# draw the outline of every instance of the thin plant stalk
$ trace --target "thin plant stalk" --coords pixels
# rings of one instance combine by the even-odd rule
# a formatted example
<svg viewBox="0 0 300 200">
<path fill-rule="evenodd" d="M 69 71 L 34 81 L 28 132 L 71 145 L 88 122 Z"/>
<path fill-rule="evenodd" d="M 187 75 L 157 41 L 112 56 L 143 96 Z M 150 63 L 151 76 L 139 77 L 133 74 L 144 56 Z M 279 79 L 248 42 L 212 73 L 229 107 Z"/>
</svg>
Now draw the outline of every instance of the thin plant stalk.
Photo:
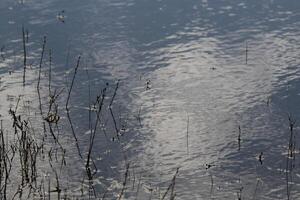
<svg viewBox="0 0 300 200">
<path fill-rule="evenodd" d="M 44 36 L 43 41 L 42 50 L 40 59 L 39 68 L 38 81 L 37 85 L 37 89 L 39 100 L 39 106 L 41 115 L 43 115 L 42 108 L 41 98 L 40 93 L 40 87 L 41 73 L 43 61 L 44 54 L 46 43 L 46 36 Z"/>
<path fill-rule="evenodd" d="M 82 159 L 82 156 L 79 145 L 77 137 L 75 133 L 75 132 L 72 121 L 71 120 L 70 114 L 69 103 L 70 98 L 74 83 L 77 72 L 80 64 L 80 60 L 81 56 L 79 56 L 77 61 L 77 65 L 76 65 L 72 80 L 68 94 L 66 103 L 65 107 L 67 112 L 67 117 L 69 121 L 71 127 L 72 133 L 76 143 L 76 145 L 78 152 L 79 155 Z"/>
<path fill-rule="evenodd" d="M 23 86 L 25 86 L 25 76 L 26 72 L 27 56 L 26 46 L 25 31 L 24 26 L 22 26 L 22 35 L 23 41 L 22 39 L 23 43 Z"/>
</svg>

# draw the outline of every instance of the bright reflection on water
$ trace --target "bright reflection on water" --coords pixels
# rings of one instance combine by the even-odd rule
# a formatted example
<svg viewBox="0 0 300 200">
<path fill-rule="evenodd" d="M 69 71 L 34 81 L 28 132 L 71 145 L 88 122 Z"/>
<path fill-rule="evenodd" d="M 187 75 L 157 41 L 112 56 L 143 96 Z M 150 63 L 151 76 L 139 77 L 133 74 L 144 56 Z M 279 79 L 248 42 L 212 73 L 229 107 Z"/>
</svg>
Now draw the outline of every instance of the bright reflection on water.
<svg viewBox="0 0 300 200">
<path fill-rule="evenodd" d="M 157 199 L 164 194 L 177 168 L 180 167 L 175 186 L 176 199 L 235 199 L 238 193 L 242 193 L 242 199 L 286 199 L 286 155 L 289 139 L 288 113 L 298 122 L 300 115 L 299 97 L 300 17 L 300 2 L 296 0 L 285 1 L 271 0 L 238 1 L 234 0 L 209 1 L 173 0 L 158 1 L 132 0 L 89 0 L 85 1 L 53 0 L 46 1 L 34 0 L 24 0 L 23 4 L 16 1 L 0 1 L 1 20 L 0 45 L 5 47 L 1 53 L 5 58 L 0 61 L 1 83 L 1 118 L 8 120 L 7 109 L 16 104 L 18 95 L 24 95 L 24 101 L 31 105 L 23 106 L 28 116 L 33 118 L 37 128 L 41 124 L 36 93 L 37 68 L 41 49 L 41 37 L 47 35 L 47 52 L 50 47 L 53 53 L 53 88 L 66 88 L 60 99 L 62 116 L 65 114 L 64 105 L 78 54 L 82 55 L 82 66 L 79 70 L 71 99 L 73 120 L 81 148 L 86 152 L 89 138 L 89 87 L 93 101 L 107 81 L 110 85 L 109 96 L 112 96 L 116 81 L 120 79 L 120 86 L 113 104 L 118 127 L 126 123 L 126 131 L 119 144 L 111 139 L 114 135 L 114 127 L 108 109 L 105 113 L 107 138 L 102 131 L 96 136 L 94 158 L 99 171 L 95 180 L 95 188 L 101 197 L 106 190 L 109 198 L 120 193 L 125 173 L 124 155 L 131 166 L 130 178 L 124 199 Z M 66 117 L 61 118 L 61 138 L 67 150 L 67 166 L 62 175 L 67 190 L 74 191 L 75 195 L 80 194 L 81 182 L 85 173 L 75 146 Z M 26 87 L 22 89 L 22 44 L 21 31 L 22 23 L 29 31 L 29 61 L 32 65 Z M 290 185 L 292 199 L 300 198 L 299 187 L 300 179 L 299 165 L 297 158 Z M 47 103 L 47 72 L 44 68 L 42 78 L 42 100 Z M 56 15 L 64 9 L 64 23 Z M 264 156 L 263 164 L 256 158 L 262 151 Z M 238 141 L 239 125 L 241 129 L 240 148 Z M 140 177 L 141 189 L 137 192 L 137 183 Z M 48 173 L 47 164 L 42 164 Z M 300 131 L 296 123 L 295 132 Z"/>
</svg>

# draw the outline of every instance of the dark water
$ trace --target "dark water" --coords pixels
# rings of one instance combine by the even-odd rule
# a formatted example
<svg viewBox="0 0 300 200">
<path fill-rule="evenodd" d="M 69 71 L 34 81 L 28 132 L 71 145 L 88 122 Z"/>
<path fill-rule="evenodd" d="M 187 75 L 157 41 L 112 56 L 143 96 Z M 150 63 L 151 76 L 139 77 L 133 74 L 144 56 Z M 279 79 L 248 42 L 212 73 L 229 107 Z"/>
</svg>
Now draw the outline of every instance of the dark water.
<svg viewBox="0 0 300 200">
<path fill-rule="evenodd" d="M 81 181 L 85 174 L 83 161 L 79 158 L 65 113 L 64 105 L 78 54 L 83 56 L 71 97 L 71 113 L 82 152 L 87 152 L 89 133 L 89 104 L 109 82 L 109 98 L 113 95 L 116 82 L 121 80 L 114 103 L 113 109 L 118 129 L 124 128 L 120 142 L 112 141 L 115 133 L 113 120 L 107 108 L 103 116 L 103 128 L 97 135 L 93 154 L 98 171 L 94 184 L 99 197 L 106 191 L 108 200 L 120 193 L 125 173 L 125 162 L 130 163 L 130 179 L 123 199 L 160 199 L 168 187 L 175 172 L 179 168 L 175 189 L 177 199 L 237 199 L 240 192 L 243 199 L 287 199 L 286 160 L 289 141 L 289 115 L 296 120 L 295 133 L 299 132 L 298 122 L 300 118 L 299 75 L 300 41 L 300 2 L 296 0 L 252 0 L 187 1 L 175 0 L 156 1 L 134 0 L 73 0 L 30 0 L 22 2 L 2 0 L 0 4 L 0 44 L 3 48 L 0 65 L 1 85 L 1 117 L 8 122 L 7 109 L 17 103 L 18 95 L 22 95 L 22 108 L 37 128 L 42 124 L 39 115 L 36 88 L 39 61 L 43 36 L 47 36 L 46 53 L 42 75 L 42 99 L 46 107 L 48 96 L 48 50 L 51 49 L 53 58 L 52 87 L 63 91 L 59 101 L 61 106 L 59 112 L 62 117 L 60 124 L 62 142 L 67 150 L 67 165 L 61 174 L 64 188 L 70 194 L 80 198 Z M 296 155 L 295 167 L 289 181 L 290 199 L 300 199 L 300 164 Z M 22 87 L 23 60 L 22 41 L 22 24 L 29 31 L 28 62 L 31 66 L 27 71 L 25 88 Z M 48 166 L 42 162 L 42 173 L 51 173 Z M 262 151 L 264 159 L 261 165 L 257 157 Z M 63 22 L 57 15 L 63 10 Z M 241 131 L 240 146 L 238 141 L 239 126 Z M 137 183 L 140 178 L 141 185 L 137 193 Z M 296 141 L 296 154 L 299 148 Z"/>
</svg>

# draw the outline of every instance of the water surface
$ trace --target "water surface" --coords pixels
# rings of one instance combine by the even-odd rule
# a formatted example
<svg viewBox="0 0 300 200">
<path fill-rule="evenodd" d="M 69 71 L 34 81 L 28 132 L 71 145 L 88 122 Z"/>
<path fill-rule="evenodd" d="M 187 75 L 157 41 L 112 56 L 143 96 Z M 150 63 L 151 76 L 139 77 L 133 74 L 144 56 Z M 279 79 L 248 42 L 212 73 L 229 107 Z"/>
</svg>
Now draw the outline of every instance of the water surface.
<svg viewBox="0 0 300 200">
<path fill-rule="evenodd" d="M 18 95 L 24 94 L 24 99 L 31 107 L 31 113 L 27 116 L 39 119 L 36 89 L 38 66 L 43 36 L 47 36 L 46 55 L 42 76 L 42 99 L 45 107 L 47 103 L 48 65 L 48 50 L 51 49 L 53 58 L 52 88 L 64 89 L 59 100 L 62 119 L 60 123 L 62 140 L 67 150 L 67 161 L 69 165 L 63 174 L 69 181 L 65 189 L 79 192 L 81 185 L 80 181 L 84 175 L 83 163 L 78 156 L 76 148 L 65 113 L 64 106 L 78 54 L 83 56 L 71 96 L 71 113 L 81 149 L 86 153 L 89 136 L 89 105 L 109 82 L 109 100 L 113 94 L 116 82 L 120 81 L 113 108 L 117 128 L 125 128 L 119 143 L 115 141 L 114 123 L 107 106 L 103 115 L 105 131 L 99 131 L 94 148 L 95 163 L 99 170 L 94 184 L 99 197 L 108 190 L 108 199 L 120 193 L 126 167 L 125 162 L 130 164 L 130 181 L 123 199 L 157 199 L 163 195 L 178 167 L 179 171 L 175 185 L 176 199 L 237 199 L 237 193 L 242 193 L 243 199 L 286 199 L 286 154 L 289 141 L 289 114 L 298 122 L 300 117 L 299 96 L 299 61 L 300 1 L 259 0 L 249 1 L 226 0 L 214 1 L 169 0 L 161 1 L 129 0 L 123 1 L 89 0 L 85 1 L 53 0 L 46 1 L 30 0 L 22 2 L 1 1 L 0 6 L 1 18 L 0 45 L 4 47 L 2 54 L 5 58 L 1 60 L 1 115 L 6 119 L 8 107 L 16 104 Z M 28 61 L 33 66 L 28 69 L 26 87 L 22 88 L 22 24 L 29 32 Z M 291 199 L 300 198 L 299 187 L 299 164 L 296 160 L 291 183 Z M 263 165 L 256 158 L 262 151 L 264 156 Z M 140 177 L 142 188 L 137 192 L 136 183 Z M 64 22 L 58 19 L 59 12 L 64 14 Z M 240 146 L 238 141 L 239 127 L 241 131 Z M 42 120 L 37 120 L 37 128 Z"/>
</svg>

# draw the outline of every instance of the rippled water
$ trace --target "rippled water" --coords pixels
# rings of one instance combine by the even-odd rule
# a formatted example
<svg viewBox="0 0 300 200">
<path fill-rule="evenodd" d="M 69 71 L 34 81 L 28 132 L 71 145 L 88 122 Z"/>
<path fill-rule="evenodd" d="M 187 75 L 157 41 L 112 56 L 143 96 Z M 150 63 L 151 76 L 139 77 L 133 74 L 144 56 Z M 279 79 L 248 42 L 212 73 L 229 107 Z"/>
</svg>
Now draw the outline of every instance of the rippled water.
<svg viewBox="0 0 300 200">
<path fill-rule="evenodd" d="M 78 54 L 83 56 L 71 97 L 72 117 L 81 149 L 87 151 L 89 132 L 89 103 L 96 97 L 107 81 L 109 85 L 109 97 L 113 95 L 116 82 L 121 81 L 114 103 L 114 112 L 118 128 L 127 127 L 120 142 L 112 141 L 115 133 L 112 118 L 107 109 L 103 117 L 109 123 L 105 125 L 107 136 L 102 131 L 97 134 L 94 150 L 95 163 L 98 169 L 95 187 L 100 197 L 108 189 L 108 199 L 119 193 L 124 179 L 125 167 L 124 155 L 130 164 L 130 178 L 124 199 L 157 199 L 163 195 L 178 167 L 179 171 L 175 184 L 176 199 L 238 199 L 237 193 L 242 193 L 242 199 L 287 199 L 286 166 L 286 154 L 289 142 L 289 114 L 298 122 L 300 117 L 299 76 L 300 40 L 300 2 L 296 0 L 283 1 L 275 0 L 244 0 L 196 1 L 166 0 L 162 1 L 128 0 L 73 0 L 26 0 L 22 2 L 2 0 L 0 4 L 0 42 L 2 58 L 0 63 L 1 87 L 1 116 L 9 122 L 8 107 L 16 104 L 18 95 L 22 95 L 23 108 L 37 127 L 42 123 L 38 115 L 38 105 L 36 87 L 39 60 L 43 35 L 47 36 L 45 67 L 42 72 L 42 101 L 47 104 L 48 50 L 52 49 L 53 63 L 52 82 L 53 88 L 64 89 L 59 100 L 61 105 L 60 114 L 65 116 L 64 105 Z M 84 175 L 83 165 L 80 161 L 67 119 L 63 116 L 60 125 L 62 142 L 67 150 L 67 166 L 63 174 L 66 189 L 80 193 L 81 180 Z M 22 24 L 29 31 L 28 60 L 32 67 L 27 70 L 26 87 L 22 88 Z M 292 200 L 300 198 L 299 188 L 300 178 L 299 164 L 297 158 L 290 183 Z M 263 165 L 256 158 L 262 151 L 264 156 Z M 64 22 L 60 21 L 57 16 L 63 10 Z M 241 131 L 240 148 L 238 142 L 239 126 Z M 137 183 L 140 179 L 141 187 L 137 193 Z M 300 131 L 296 123 L 295 132 Z"/>
</svg>

